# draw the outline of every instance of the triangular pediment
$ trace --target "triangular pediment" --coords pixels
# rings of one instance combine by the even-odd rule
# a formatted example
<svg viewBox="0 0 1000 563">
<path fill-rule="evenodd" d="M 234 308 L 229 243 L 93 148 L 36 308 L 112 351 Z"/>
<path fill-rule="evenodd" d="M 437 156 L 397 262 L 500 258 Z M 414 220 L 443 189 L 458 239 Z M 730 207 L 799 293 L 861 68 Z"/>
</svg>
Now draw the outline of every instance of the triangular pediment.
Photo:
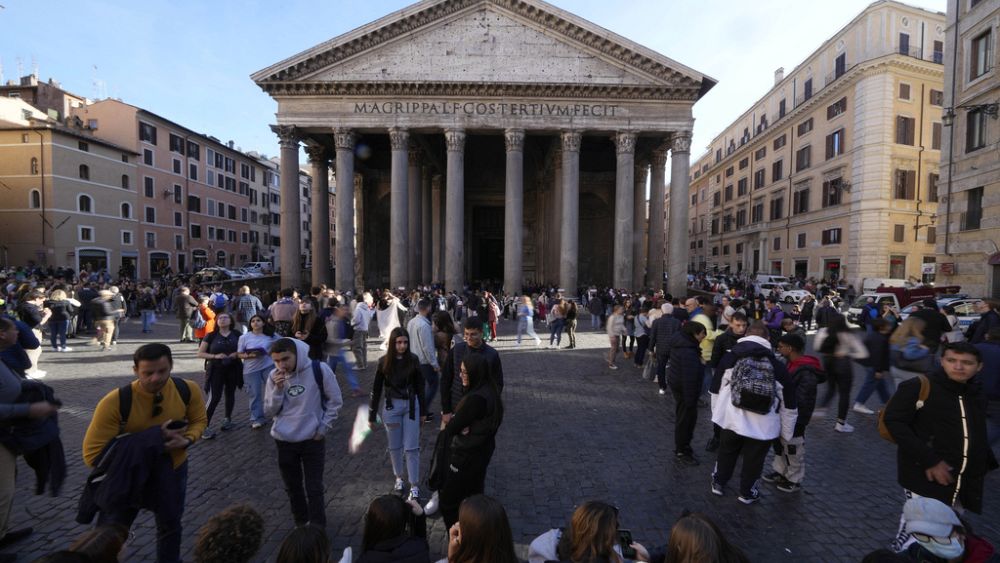
<svg viewBox="0 0 1000 563">
<path fill-rule="evenodd" d="M 652 88 L 675 93 L 678 98 L 698 99 L 715 81 L 672 60 L 540 0 L 425 0 L 254 74 L 252 78 L 267 91 L 323 84 L 432 83 L 550 85 L 585 85 L 589 87 Z"/>
</svg>

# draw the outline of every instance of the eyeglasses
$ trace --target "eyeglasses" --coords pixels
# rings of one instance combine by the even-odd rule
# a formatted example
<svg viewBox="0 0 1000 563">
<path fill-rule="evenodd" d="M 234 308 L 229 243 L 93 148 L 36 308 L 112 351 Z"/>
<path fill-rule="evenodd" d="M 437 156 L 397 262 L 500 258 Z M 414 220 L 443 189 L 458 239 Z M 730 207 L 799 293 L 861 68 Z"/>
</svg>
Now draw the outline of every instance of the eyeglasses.
<svg viewBox="0 0 1000 563">
<path fill-rule="evenodd" d="M 154 418 L 162 414 L 163 410 L 161 403 L 164 401 L 164 397 L 161 393 L 157 393 L 154 397 L 153 402 L 153 406 L 152 415 Z"/>
<path fill-rule="evenodd" d="M 467 370 L 463 367 L 461 368 L 460 369 L 460 373 L 465 375 L 469 375 L 468 374 Z"/>
<path fill-rule="evenodd" d="M 917 540 L 923 543 L 928 543 L 933 542 L 940 545 L 949 545 L 952 541 L 951 536 L 941 537 L 915 532 L 911 532 L 911 535 Z"/>
</svg>

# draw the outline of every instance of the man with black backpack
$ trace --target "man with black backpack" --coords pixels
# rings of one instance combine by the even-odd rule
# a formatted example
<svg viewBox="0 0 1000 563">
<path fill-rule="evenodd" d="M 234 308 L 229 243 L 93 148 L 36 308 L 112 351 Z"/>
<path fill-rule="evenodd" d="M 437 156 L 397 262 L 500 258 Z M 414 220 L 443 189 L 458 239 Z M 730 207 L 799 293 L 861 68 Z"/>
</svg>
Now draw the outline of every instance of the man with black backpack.
<svg viewBox="0 0 1000 563">
<path fill-rule="evenodd" d="M 180 562 L 181 527 L 188 476 L 187 450 L 201 435 L 207 424 L 205 402 L 199 386 L 192 381 L 171 376 L 173 366 L 171 349 L 164 344 L 154 343 L 140 346 L 133 355 L 133 369 L 137 380 L 107 394 L 98 404 L 84 438 L 82 450 L 85 463 L 103 474 L 104 478 L 99 480 L 92 474 L 85 489 L 77 519 L 81 523 L 89 523 L 99 510 L 98 525 L 119 525 L 129 529 L 141 508 L 134 505 L 134 499 L 140 499 L 140 506 L 154 512 L 157 526 L 157 563 Z"/>
<path fill-rule="evenodd" d="M 743 456 L 738 501 L 749 506 L 759 500 L 758 481 L 761 475 L 767 452 L 773 440 L 779 437 L 786 426 L 791 430 L 791 424 L 782 424 L 795 417 L 797 406 L 795 388 L 783 363 L 776 359 L 769 341 L 769 331 L 764 322 L 756 321 L 747 330 L 746 334 L 721 361 L 712 382 L 712 421 L 722 428 L 718 458 L 712 477 L 711 493 L 723 497 L 725 485 L 733 475 L 738 457 Z"/>
</svg>

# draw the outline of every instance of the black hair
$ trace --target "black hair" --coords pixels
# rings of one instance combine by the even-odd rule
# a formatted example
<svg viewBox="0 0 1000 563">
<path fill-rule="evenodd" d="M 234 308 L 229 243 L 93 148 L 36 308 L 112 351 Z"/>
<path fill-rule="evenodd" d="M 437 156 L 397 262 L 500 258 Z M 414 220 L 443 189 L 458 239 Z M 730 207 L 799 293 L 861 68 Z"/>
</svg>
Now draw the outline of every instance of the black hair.
<svg viewBox="0 0 1000 563">
<path fill-rule="evenodd" d="M 379 543 L 403 536 L 406 532 L 407 525 L 412 521 L 412 510 L 399 496 L 386 494 L 376 498 L 371 502 L 364 516 L 364 526 L 361 550 L 362 554 L 374 549 Z"/>
<path fill-rule="evenodd" d="M 993 342 L 1000 342 L 1000 326 L 994 327 L 989 330 L 986 335 L 986 340 Z"/>
<path fill-rule="evenodd" d="M 419 300 L 416 307 L 420 310 L 429 310 L 431 307 L 431 300 L 425 297 Z"/>
<path fill-rule="evenodd" d="M 316 525 L 308 524 L 293 529 L 286 537 L 280 547 L 276 563 L 327 563 L 330 553 L 330 542 L 323 528 Z"/>
<path fill-rule="evenodd" d="M 881 318 L 876 318 L 871 321 L 872 328 L 876 331 L 880 331 L 882 330 L 890 325 L 889 321 L 885 320 L 886 319 L 879 317 Z"/>
<path fill-rule="evenodd" d="M 785 344 L 792 348 L 798 352 L 802 353 L 805 348 L 805 340 L 800 336 L 793 333 L 787 333 L 778 338 L 778 343 Z"/>
<path fill-rule="evenodd" d="M 282 338 L 273 342 L 268 350 L 269 354 L 274 354 L 290 352 L 297 355 L 298 351 L 294 340 L 286 337 L 287 338 Z"/>
<path fill-rule="evenodd" d="M 747 315 L 742 312 L 738 311 L 730 317 L 730 322 L 737 321 L 747 323 L 749 322 Z"/>
<path fill-rule="evenodd" d="M 281 291 L 281 296 L 284 297 L 292 297 L 294 294 L 294 289 L 290 288 L 286 288 L 282 290 Z"/>
<path fill-rule="evenodd" d="M 823 341 L 818 351 L 823 354 L 833 354 L 840 342 L 840 333 L 850 333 L 845 317 L 839 314 L 832 317 L 828 322 L 827 327 L 828 335 Z"/>
<path fill-rule="evenodd" d="M 947 343 L 942 346 L 942 359 L 946 352 L 950 351 L 956 354 L 964 354 L 973 355 L 976 359 L 978 363 L 982 363 L 982 352 L 975 346 L 966 341 Z"/>
<path fill-rule="evenodd" d="M 172 354 L 170 347 L 165 344 L 159 343 L 151 343 L 140 346 L 133 354 L 133 364 L 137 367 L 141 361 L 154 361 L 164 357 L 167 358 L 171 366 L 173 365 Z"/>
<path fill-rule="evenodd" d="M 251 324 L 254 318 L 258 318 L 264 323 L 262 331 L 266 336 L 274 336 L 274 327 L 269 324 L 264 317 L 260 314 L 254 314 L 247 322 L 247 326 L 248 332 L 252 332 L 252 328 Z"/>
<path fill-rule="evenodd" d="M 681 331 L 685 334 L 690 336 L 693 338 L 697 336 L 698 334 L 707 333 L 707 329 L 704 325 L 699 322 L 693 321 L 689 321 L 683 325 Z"/>
<path fill-rule="evenodd" d="M 482 332 L 483 328 L 483 323 L 478 316 L 471 316 L 467 317 L 463 325 L 463 330 L 474 330 Z"/>
</svg>

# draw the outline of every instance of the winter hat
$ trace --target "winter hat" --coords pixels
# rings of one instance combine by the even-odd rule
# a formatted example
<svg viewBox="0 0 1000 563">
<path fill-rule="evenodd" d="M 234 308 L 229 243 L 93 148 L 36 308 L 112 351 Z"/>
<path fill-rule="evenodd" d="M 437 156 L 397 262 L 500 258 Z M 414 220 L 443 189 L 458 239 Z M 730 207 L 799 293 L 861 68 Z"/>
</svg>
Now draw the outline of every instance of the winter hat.
<svg viewBox="0 0 1000 563">
<path fill-rule="evenodd" d="M 935 499 L 923 497 L 910 498 L 904 505 L 903 513 L 906 524 L 906 531 L 912 533 L 920 533 L 936 537 L 949 537 L 952 533 L 954 526 L 963 526 L 952 508 Z"/>
</svg>

